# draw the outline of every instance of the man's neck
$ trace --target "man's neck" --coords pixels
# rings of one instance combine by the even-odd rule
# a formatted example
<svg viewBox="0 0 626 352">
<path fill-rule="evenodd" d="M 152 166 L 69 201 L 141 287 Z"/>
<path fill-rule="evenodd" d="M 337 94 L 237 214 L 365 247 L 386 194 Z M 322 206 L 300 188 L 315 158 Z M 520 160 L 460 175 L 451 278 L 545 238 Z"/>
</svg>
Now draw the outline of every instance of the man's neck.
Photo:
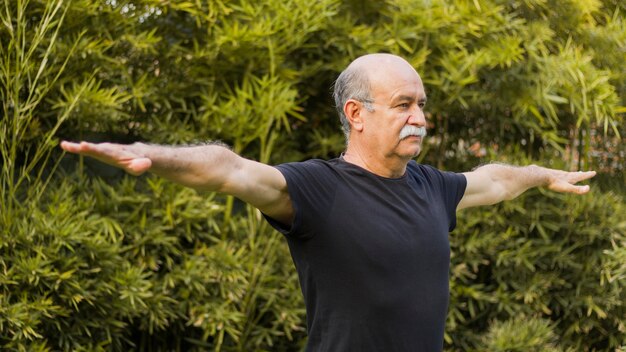
<svg viewBox="0 0 626 352">
<path fill-rule="evenodd" d="M 381 155 L 376 155 L 374 151 L 369 151 L 349 144 L 342 158 L 347 162 L 354 164 L 379 176 L 390 178 L 397 178 L 403 176 L 406 170 L 406 166 L 410 159 L 409 160 L 405 160 L 395 157 L 385 157 Z"/>
</svg>

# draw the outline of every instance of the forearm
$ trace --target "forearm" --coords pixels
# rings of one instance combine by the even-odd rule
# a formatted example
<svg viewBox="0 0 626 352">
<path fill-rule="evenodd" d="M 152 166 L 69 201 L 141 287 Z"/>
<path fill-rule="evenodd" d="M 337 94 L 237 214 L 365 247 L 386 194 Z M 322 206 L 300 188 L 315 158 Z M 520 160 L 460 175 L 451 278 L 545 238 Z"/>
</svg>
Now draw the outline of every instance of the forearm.
<svg viewBox="0 0 626 352">
<path fill-rule="evenodd" d="M 534 187 L 546 187 L 552 191 L 582 194 L 589 192 L 589 186 L 575 184 L 595 176 L 595 171 L 581 172 L 569 172 L 551 169 L 533 165 L 521 167 L 494 163 L 479 167 L 470 172 L 464 174 L 467 181 L 466 191 L 458 206 L 458 209 L 476 206 L 488 205 L 515 198 L 527 190 Z"/>
<path fill-rule="evenodd" d="M 166 146 L 138 143 L 127 146 L 134 152 L 151 160 L 152 164 L 149 171 L 157 175 L 186 186 L 200 190 L 215 191 L 221 191 L 224 185 L 239 165 L 240 157 L 223 145 L 215 144 L 192 146 Z"/>
</svg>

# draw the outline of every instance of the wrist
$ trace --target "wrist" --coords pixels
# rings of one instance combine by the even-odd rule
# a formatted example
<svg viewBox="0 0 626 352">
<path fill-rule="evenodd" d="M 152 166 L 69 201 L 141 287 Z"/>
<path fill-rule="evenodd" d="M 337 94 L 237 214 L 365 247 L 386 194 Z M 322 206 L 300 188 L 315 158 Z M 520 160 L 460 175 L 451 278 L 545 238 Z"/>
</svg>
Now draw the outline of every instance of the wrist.
<svg viewBox="0 0 626 352">
<path fill-rule="evenodd" d="M 533 164 L 527 166 L 528 171 L 532 177 L 530 178 L 535 180 L 535 185 L 539 187 L 546 187 L 550 185 L 554 178 L 552 174 L 550 169 Z"/>
<path fill-rule="evenodd" d="M 149 149 L 153 147 L 153 145 L 149 145 L 141 142 L 134 142 L 128 146 L 131 152 L 141 157 L 145 157 L 150 159 L 149 153 Z"/>
</svg>

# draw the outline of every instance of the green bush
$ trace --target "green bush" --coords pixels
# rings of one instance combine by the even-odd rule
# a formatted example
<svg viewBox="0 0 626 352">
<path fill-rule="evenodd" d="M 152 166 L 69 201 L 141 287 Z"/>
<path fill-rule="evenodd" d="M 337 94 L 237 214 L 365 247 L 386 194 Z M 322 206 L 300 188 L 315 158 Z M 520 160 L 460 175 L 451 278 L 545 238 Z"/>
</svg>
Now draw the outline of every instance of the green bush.
<svg viewBox="0 0 626 352">
<path fill-rule="evenodd" d="M 250 209 L 227 226 L 230 233 L 226 241 L 217 221 L 224 209 L 223 203 L 158 179 L 148 179 L 140 184 L 128 178 L 113 187 L 97 180 L 79 183 L 63 182 L 50 189 L 38 203 L 24 203 L 3 235 L 2 274 L 1 343 L 5 349 L 30 349 L 38 345 L 66 350 L 128 349 L 132 346 L 140 350 L 204 347 L 227 350 L 283 349 L 296 343 L 303 333 L 303 303 L 297 289 L 297 279 L 285 244 L 280 244 L 280 235 L 270 230 L 256 211 Z"/>
<path fill-rule="evenodd" d="M 495 322 L 490 328 L 488 332 L 483 338 L 484 345 L 479 350 L 498 352 L 555 352 L 562 351 L 556 345 L 557 338 L 549 321 L 534 318 L 528 319 L 521 317 L 502 322 Z"/>
</svg>

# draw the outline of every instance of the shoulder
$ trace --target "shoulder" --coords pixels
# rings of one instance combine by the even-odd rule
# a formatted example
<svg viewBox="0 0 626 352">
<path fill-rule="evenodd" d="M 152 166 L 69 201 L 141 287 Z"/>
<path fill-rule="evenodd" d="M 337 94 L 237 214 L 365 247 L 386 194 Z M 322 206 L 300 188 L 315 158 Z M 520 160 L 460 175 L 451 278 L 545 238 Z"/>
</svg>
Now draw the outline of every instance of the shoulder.
<svg viewBox="0 0 626 352">
<path fill-rule="evenodd" d="M 281 164 L 275 166 L 286 178 L 291 177 L 322 177 L 325 175 L 330 175 L 336 172 L 336 159 L 325 161 L 327 160 L 315 159 L 311 159 L 306 161 L 296 162 L 292 162 Z"/>
<path fill-rule="evenodd" d="M 418 177 L 430 179 L 437 179 L 442 178 L 445 172 L 438 169 L 432 166 L 424 164 L 420 164 L 413 160 L 411 160 L 407 165 L 407 173 L 414 177 Z"/>
<path fill-rule="evenodd" d="M 464 188 L 466 184 L 466 178 L 463 174 L 447 171 L 443 171 L 429 165 L 420 164 L 413 160 L 411 160 L 407 166 L 407 172 L 411 177 L 420 179 L 428 183 L 446 187 L 449 185 L 459 185 Z"/>
<path fill-rule="evenodd" d="M 275 167 L 279 169 L 293 170 L 306 169 L 313 170 L 317 169 L 321 169 L 329 167 L 332 162 L 332 160 L 329 161 L 320 159 L 309 159 L 309 160 L 294 162 L 289 162 L 276 165 Z"/>
<path fill-rule="evenodd" d="M 268 218 L 271 225 L 284 234 L 296 237 L 311 237 L 311 224 L 324 218 L 331 207 L 338 184 L 338 173 L 333 160 L 328 161 L 316 159 L 312 159 L 307 161 L 286 163 L 275 166 L 283 175 L 287 185 L 287 191 L 293 211 L 293 217 L 291 222 L 283 222 L 292 225 L 287 227 Z"/>
<path fill-rule="evenodd" d="M 443 200 L 449 216 L 452 220 L 449 227 L 450 232 L 456 225 L 455 215 L 457 206 L 463 197 L 467 186 L 467 180 L 464 174 L 440 170 L 431 166 L 418 164 L 417 162 L 412 161 L 408 164 L 407 169 L 414 178 L 421 177 L 424 182 L 428 184 L 430 189 L 437 193 L 439 193 Z"/>
<path fill-rule="evenodd" d="M 312 176 L 316 176 L 330 175 L 338 171 L 338 164 L 337 159 L 328 160 L 314 159 L 309 159 L 311 160 L 292 162 L 276 165 L 275 168 L 276 168 L 287 177 L 293 175 Z"/>
<path fill-rule="evenodd" d="M 307 161 L 297 162 L 291 162 L 277 165 L 275 167 L 283 176 L 291 193 L 296 192 L 303 192 L 307 190 L 310 192 L 322 192 L 322 190 L 327 190 L 335 188 L 339 180 L 341 171 L 339 170 L 335 159 L 329 160 L 312 159 Z"/>
</svg>

